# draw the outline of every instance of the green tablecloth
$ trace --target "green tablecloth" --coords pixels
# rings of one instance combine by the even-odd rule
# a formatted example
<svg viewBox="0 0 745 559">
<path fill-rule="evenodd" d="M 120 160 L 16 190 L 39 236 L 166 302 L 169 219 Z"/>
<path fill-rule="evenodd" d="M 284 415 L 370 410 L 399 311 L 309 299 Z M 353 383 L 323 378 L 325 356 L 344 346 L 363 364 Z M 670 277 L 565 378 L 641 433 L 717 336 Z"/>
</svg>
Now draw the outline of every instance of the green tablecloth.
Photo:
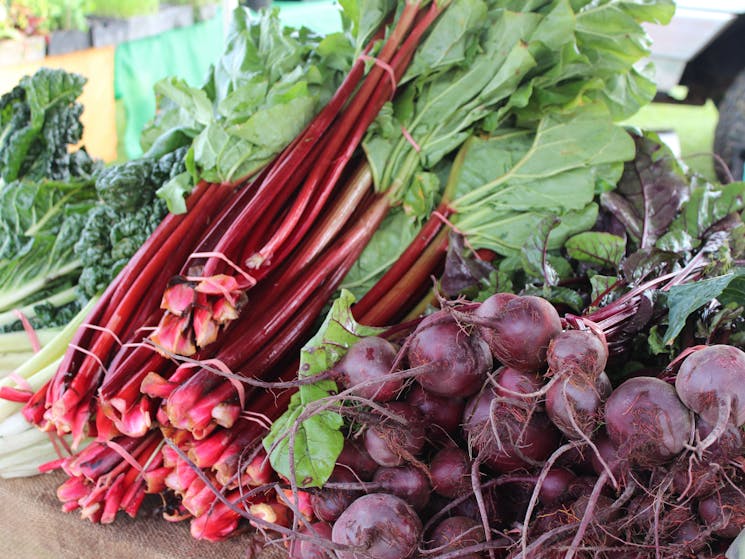
<svg viewBox="0 0 745 559">
<path fill-rule="evenodd" d="M 124 108 L 125 128 L 120 138 L 124 145 L 119 148 L 120 155 L 130 159 L 141 155 L 142 150 L 139 144 L 140 134 L 145 124 L 154 117 L 156 105 L 152 86 L 159 80 L 168 76 L 175 76 L 185 79 L 190 85 L 197 86 L 202 84 L 210 65 L 215 62 L 223 51 L 224 41 L 222 12 L 218 10 L 218 15 L 212 19 L 188 27 L 175 29 L 159 35 L 118 45 L 115 52 L 114 71 L 114 90 L 116 99 Z M 332 0 L 276 1 L 271 5 L 279 8 L 281 17 L 286 24 L 295 27 L 305 26 L 324 34 L 340 30 L 341 24 L 336 5 Z"/>
</svg>

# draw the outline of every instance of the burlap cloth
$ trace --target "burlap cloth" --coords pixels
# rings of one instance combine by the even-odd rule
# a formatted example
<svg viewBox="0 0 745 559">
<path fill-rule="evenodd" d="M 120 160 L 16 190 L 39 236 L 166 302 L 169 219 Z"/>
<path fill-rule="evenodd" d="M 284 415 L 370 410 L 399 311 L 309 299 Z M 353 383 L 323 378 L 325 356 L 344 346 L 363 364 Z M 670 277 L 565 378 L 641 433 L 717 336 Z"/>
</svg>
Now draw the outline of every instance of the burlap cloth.
<svg viewBox="0 0 745 559">
<path fill-rule="evenodd" d="M 192 539 L 188 522 L 170 523 L 153 512 L 157 502 L 146 501 L 138 517 L 133 519 L 121 512 L 112 525 L 99 525 L 80 518 L 79 513 L 62 513 L 55 489 L 65 479 L 61 472 L 29 478 L 6 480 L 0 478 L 0 558 L 5 559 L 245 559 L 253 556 L 259 559 L 283 559 L 287 555 L 273 545 L 256 554 L 250 553 L 252 538 L 250 531 L 223 542 L 213 543 Z"/>
</svg>

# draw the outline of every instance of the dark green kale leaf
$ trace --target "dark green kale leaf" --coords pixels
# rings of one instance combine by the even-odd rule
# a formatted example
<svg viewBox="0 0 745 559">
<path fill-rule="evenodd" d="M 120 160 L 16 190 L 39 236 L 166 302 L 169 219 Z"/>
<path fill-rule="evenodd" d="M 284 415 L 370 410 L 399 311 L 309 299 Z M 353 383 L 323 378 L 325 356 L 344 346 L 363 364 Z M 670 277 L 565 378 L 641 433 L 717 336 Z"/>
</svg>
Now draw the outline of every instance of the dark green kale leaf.
<svg viewBox="0 0 745 559">
<path fill-rule="evenodd" d="M 33 75 L 24 77 L 14 89 L 0 98 L 0 176 L 6 183 L 22 178 L 33 181 L 45 179 L 66 180 L 71 179 L 71 158 L 67 147 L 80 141 L 83 129 L 79 119 L 84 107 L 75 101 L 81 94 L 86 79 L 82 76 L 59 69 L 42 68 Z"/>
<path fill-rule="evenodd" d="M 154 196 L 154 190 L 150 182 L 150 178 L 153 168 L 153 160 L 143 158 L 116 165 L 110 166 L 102 170 L 96 178 L 96 190 L 103 203 L 114 211 L 123 213 L 135 211 L 151 203 Z"/>
</svg>

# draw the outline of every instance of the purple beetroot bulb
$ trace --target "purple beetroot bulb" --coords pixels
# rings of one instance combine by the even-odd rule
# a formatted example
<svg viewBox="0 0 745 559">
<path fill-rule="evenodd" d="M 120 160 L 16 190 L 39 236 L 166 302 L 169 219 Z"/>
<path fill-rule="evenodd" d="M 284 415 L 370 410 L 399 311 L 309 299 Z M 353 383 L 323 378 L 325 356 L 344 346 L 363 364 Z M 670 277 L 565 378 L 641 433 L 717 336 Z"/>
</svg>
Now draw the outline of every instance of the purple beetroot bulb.
<svg viewBox="0 0 745 559">
<path fill-rule="evenodd" d="M 606 430 L 613 444 L 617 448 L 622 459 L 628 459 L 630 463 L 645 468 L 660 465 L 672 459 L 683 451 L 692 431 L 692 415 L 679 398 L 674 387 L 658 378 L 652 377 L 635 377 L 625 381 L 612 392 L 605 405 Z"/>
<path fill-rule="evenodd" d="M 441 521 L 432 531 L 427 543 L 429 550 L 437 550 L 439 556 L 452 552 L 479 545 L 485 541 L 483 526 L 480 521 L 464 516 L 452 516 Z M 459 555 L 459 559 L 481 559 L 485 556 L 479 552 Z"/>
<path fill-rule="evenodd" d="M 445 311 L 440 311 L 429 316 L 419 324 L 409 340 L 407 354 L 409 364 L 412 369 L 422 368 L 422 373 L 416 377 L 420 385 L 428 392 L 447 397 L 466 397 L 478 392 L 492 366 L 492 358 L 488 346 L 475 332 L 471 332 Z"/>
<path fill-rule="evenodd" d="M 432 479 L 433 490 L 441 496 L 452 498 L 459 497 L 471 491 L 471 462 L 466 452 L 455 445 L 445 447 L 437 452 L 430 461 L 430 475 Z"/>
<path fill-rule="evenodd" d="M 384 405 L 389 411 L 397 416 L 404 418 L 406 423 L 402 424 L 388 417 L 381 416 L 377 423 L 371 423 L 365 431 L 364 436 L 365 448 L 372 459 L 381 466 L 393 467 L 401 465 L 421 451 L 426 441 L 423 416 L 418 409 L 404 402 L 391 402 Z"/>
<path fill-rule="evenodd" d="M 339 559 L 365 559 L 372 557 L 379 559 L 408 559 L 414 555 L 420 542 L 422 527 L 421 521 L 413 508 L 400 498 L 387 493 L 372 493 L 359 498 L 351 504 L 334 524 L 332 531 L 332 539 L 334 543 L 350 546 L 351 550 L 337 552 Z"/>
<path fill-rule="evenodd" d="M 547 355 L 547 361 L 549 369 L 553 374 L 562 374 L 562 372 L 579 370 L 584 372 L 594 379 L 604 370 L 608 359 L 608 348 L 604 336 L 589 330 L 566 330 L 561 332 L 552 339 L 549 345 Z"/>
<path fill-rule="evenodd" d="M 425 428 L 427 433 L 433 440 L 440 439 L 447 435 L 453 435 L 458 431 L 466 401 L 462 398 L 441 396 L 427 392 L 418 384 L 414 384 L 408 394 L 405 401 L 420 410 L 425 419 Z"/>
<path fill-rule="evenodd" d="M 480 324 L 479 330 L 487 342 L 494 358 L 503 364 L 525 372 L 538 372 L 545 366 L 548 347 L 552 339 L 562 331 L 561 319 L 555 308 L 547 300 L 533 296 L 519 296 L 509 300 L 496 315 L 487 319 L 488 325 Z"/>
<path fill-rule="evenodd" d="M 694 352 L 684 359 L 676 376 L 675 389 L 684 404 L 712 425 L 717 425 L 721 412 L 725 414 L 724 421 L 739 427 L 745 424 L 745 352 L 733 346 L 716 344 Z"/>
<path fill-rule="evenodd" d="M 419 468 L 412 465 L 406 465 L 395 467 L 382 467 L 378 469 L 372 481 L 381 484 L 383 492 L 389 493 L 398 496 L 420 513 L 428 503 L 432 488 L 426 473 Z"/>
<path fill-rule="evenodd" d="M 403 379 L 385 380 L 392 372 L 397 350 L 391 343 L 381 337 L 372 336 L 361 339 L 351 347 L 335 367 L 347 387 L 354 389 L 356 395 L 379 402 L 386 402 L 394 399 L 403 387 Z"/>
</svg>

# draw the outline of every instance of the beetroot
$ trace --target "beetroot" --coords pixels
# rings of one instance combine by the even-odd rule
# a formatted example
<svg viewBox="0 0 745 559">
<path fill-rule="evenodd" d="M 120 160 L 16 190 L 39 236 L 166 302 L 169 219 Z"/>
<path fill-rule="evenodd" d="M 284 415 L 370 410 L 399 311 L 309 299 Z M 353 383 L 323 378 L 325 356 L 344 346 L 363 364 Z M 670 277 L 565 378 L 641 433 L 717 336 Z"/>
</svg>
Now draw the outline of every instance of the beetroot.
<svg viewBox="0 0 745 559">
<path fill-rule="evenodd" d="M 713 530 L 714 534 L 723 538 L 735 538 L 745 527 L 745 497 L 733 487 L 726 487 L 705 499 L 699 500 L 698 513 L 706 526 Z"/>
<path fill-rule="evenodd" d="M 337 552 L 339 559 L 365 559 L 372 557 L 379 559 L 407 559 L 415 553 L 420 540 L 422 529 L 421 521 L 413 508 L 400 498 L 393 495 L 382 493 L 375 493 L 360 497 L 349 506 L 335 523 L 332 532 L 333 543 L 348 545 L 355 550 Z"/>
<path fill-rule="evenodd" d="M 401 498 L 414 508 L 418 512 L 422 510 L 428 503 L 432 488 L 426 475 L 421 469 L 407 465 L 408 466 L 390 467 L 382 467 L 378 469 L 373 479 L 373 481 L 381 485 L 382 491 L 388 493 L 395 495 Z"/>
<path fill-rule="evenodd" d="M 364 434 L 364 441 L 365 447 L 371 458 L 381 466 L 397 466 L 413 459 L 422 449 L 425 443 L 424 418 L 418 409 L 404 402 L 392 402 L 384 405 L 390 412 L 405 419 L 404 425 L 388 417 L 381 417 L 379 421 L 368 426 Z"/>
<path fill-rule="evenodd" d="M 379 466 L 370 456 L 363 444 L 355 440 L 345 439 L 343 448 L 341 453 L 337 459 L 337 465 L 349 470 L 362 480 L 367 481 L 371 480 L 375 472 Z"/>
<path fill-rule="evenodd" d="M 626 462 L 619 454 L 619 450 L 613 443 L 608 436 L 606 432 L 601 431 L 594 437 L 593 442 L 598 451 L 613 475 L 618 479 L 627 467 Z M 593 451 L 590 457 L 593 470 L 598 475 L 602 474 L 606 469 Z"/>
<path fill-rule="evenodd" d="M 520 296 L 508 300 L 500 312 L 494 316 L 486 319 L 487 324 L 480 323 L 479 330 L 487 341 L 493 356 L 502 363 L 522 371 L 537 372 L 545 365 L 547 352 L 550 341 L 562 331 L 560 317 L 552 305 L 544 299 L 533 296 Z"/>
<path fill-rule="evenodd" d="M 544 413 L 534 411 L 530 406 L 501 399 L 491 390 L 486 390 L 470 400 L 465 409 L 463 424 L 470 443 L 483 463 L 498 472 L 508 472 L 532 466 L 546 459 L 557 447 L 560 438 L 558 432 Z"/>
<path fill-rule="evenodd" d="M 568 470 L 563 468 L 552 468 L 547 474 L 540 488 L 539 495 L 539 500 L 544 506 L 551 507 L 557 506 L 571 497 L 570 488 L 572 484 L 578 478 L 575 474 Z"/>
<path fill-rule="evenodd" d="M 581 439 L 590 435 L 595 429 L 599 420 L 602 401 L 595 379 L 586 374 L 579 372 L 575 374 L 566 374 L 553 384 L 546 393 L 546 413 L 551 420 L 568 439 Z"/>
<path fill-rule="evenodd" d="M 419 384 L 415 384 L 411 389 L 405 401 L 419 409 L 426 419 L 425 429 L 428 436 L 435 440 L 440 439 L 445 435 L 453 435 L 458 431 L 466 402 L 463 398 L 441 396 L 427 392 Z"/>
<path fill-rule="evenodd" d="M 328 559 L 328 554 L 322 543 L 317 543 L 307 539 L 296 539 L 291 542 L 289 549 L 289 559 Z M 304 526 L 300 528 L 300 533 L 331 541 L 332 529 L 331 525 L 325 522 L 315 522 L 311 525 L 312 531 Z"/>
<path fill-rule="evenodd" d="M 453 516 L 442 521 L 435 527 L 428 539 L 428 550 L 437 550 L 437 557 L 447 553 L 477 545 L 485 541 L 485 536 L 482 524 L 473 519 L 463 516 Z M 479 552 L 460 555 L 459 559 L 480 559 L 484 556 Z"/>
<path fill-rule="evenodd" d="M 455 498 L 465 494 L 471 490 L 471 463 L 466 452 L 455 446 L 448 446 L 437 452 L 430 462 L 430 474 L 432 481 L 433 490 L 440 495 L 451 498 Z"/>
<path fill-rule="evenodd" d="M 346 354 L 334 368 L 340 374 L 346 386 L 350 388 L 361 385 L 355 392 L 359 396 L 381 402 L 391 401 L 401 389 L 403 385 L 403 379 L 385 380 L 386 376 L 391 373 L 397 350 L 391 343 L 381 337 L 371 336 L 363 338 L 349 348 Z"/>
<path fill-rule="evenodd" d="M 690 412 L 679 399 L 674 388 L 660 379 L 652 377 L 637 377 L 627 380 L 614 390 L 606 402 L 605 411 L 606 428 L 611 441 L 617 449 L 620 457 L 642 467 L 652 467 L 666 462 L 680 453 L 684 449 L 692 430 L 692 421 Z"/>
<path fill-rule="evenodd" d="M 728 423 L 739 427 L 745 424 L 745 353 L 736 347 L 718 344 L 710 346 L 690 354 L 682 363 L 676 377 L 675 387 L 682 402 L 708 422 L 715 425 L 713 429 L 700 445 L 700 450 L 706 449 L 722 435 Z"/>
<path fill-rule="evenodd" d="M 548 369 L 554 374 L 560 374 L 566 371 L 582 371 L 594 379 L 605 369 L 608 357 L 608 349 L 607 344 L 603 336 L 591 330 L 566 330 L 555 336 L 550 342 L 547 354 Z"/>
<path fill-rule="evenodd" d="M 708 461 L 720 464 L 725 464 L 732 460 L 745 454 L 745 438 L 742 429 L 730 423 L 712 444 L 705 451 L 704 456 Z M 696 421 L 696 429 L 699 438 L 703 440 L 715 429 L 715 425 L 711 424 L 700 416 Z"/>
<path fill-rule="evenodd" d="M 520 371 L 511 367 L 504 366 L 498 370 L 494 389 L 497 395 L 507 398 L 520 399 L 515 393 L 522 394 L 530 394 L 539 391 L 543 384 L 541 377 L 537 373 Z"/>
<path fill-rule="evenodd" d="M 410 368 L 424 368 L 423 373 L 416 378 L 422 387 L 429 392 L 444 396 L 468 397 L 478 391 L 492 366 L 492 358 L 487 345 L 479 336 L 469 332 L 445 311 L 440 311 L 429 316 L 420 323 L 410 338 L 407 353 Z"/>
<path fill-rule="evenodd" d="M 315 516 L 320 520 L 328 522 L 334 522 L 351 503 L 361 495 L 362 491 L 336 489 L 330 488 L 324 488 L 311 494 L 310 500 Z M 350 470 L 336 466 L 329 479 L 329 482 L 336 483 L 354 483 L 359 481 Z"/>
<path fill-rule="evenodd" d="M 505 292 L 500 292 L 492 295 L 486 299 L 473 311 L 473 315 L 478 319 L 479 323 L 489 323 L 494 320 L 501 313 L 508 302 L 518 297 L 518 295 Z M 499 344 L 495 330 L 489 327 L 479 326 L 478 330 L 480 335 L 490 348 Z"/>
</svg>

